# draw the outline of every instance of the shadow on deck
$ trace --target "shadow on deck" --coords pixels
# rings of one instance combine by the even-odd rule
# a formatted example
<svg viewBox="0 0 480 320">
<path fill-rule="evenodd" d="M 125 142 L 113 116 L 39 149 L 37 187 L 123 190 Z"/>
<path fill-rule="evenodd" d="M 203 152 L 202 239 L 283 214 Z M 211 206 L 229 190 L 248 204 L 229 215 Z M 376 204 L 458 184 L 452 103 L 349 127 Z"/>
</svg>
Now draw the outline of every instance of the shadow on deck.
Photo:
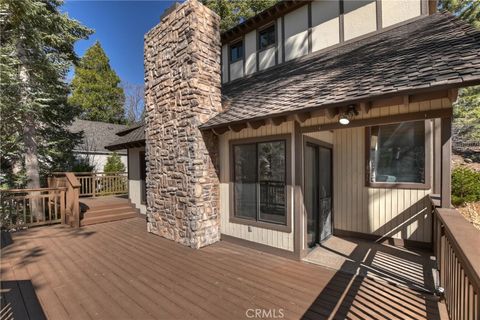
<svg viewBox="0 0 480 320">
<path fill-rule="evenodd" d="M 334 270 L 304 262 L 295 261 L 265 253 L 224 241 L 196 250 L 182 246 L 166 239 L 147 233 L 144 219 L 135 218 L 84 227 L 76 231 L 64 226 L 57 226 L 37 228 L 13 234 L 13 243 L 2 249 L 1 273 L 2 281 L 13 284 L 22 281 L 30 281 L 44 314 L 48 319 L 86 319 L 93 318 L 116 319 L 248 319 L 257 314 L 265 318 L 299 319 L 356 318 L 381 319 L 434 319 L 438 318 L 438 303 L 416 291 L 372 278 Z"/>
</svg>

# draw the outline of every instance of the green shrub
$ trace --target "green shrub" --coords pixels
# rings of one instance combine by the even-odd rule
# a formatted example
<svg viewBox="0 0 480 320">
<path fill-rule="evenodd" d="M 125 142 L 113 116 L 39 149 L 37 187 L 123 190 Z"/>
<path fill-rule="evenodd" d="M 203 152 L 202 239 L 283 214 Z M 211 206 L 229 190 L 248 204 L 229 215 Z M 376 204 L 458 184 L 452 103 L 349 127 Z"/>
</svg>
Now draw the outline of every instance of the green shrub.
<svg viewBox="0 0 480 320">
<path fill-rule="evenodd" d="M 480 173 L 466 167 L 456 167 L 452 172 L 452 204 L 456 206 L 463 205 L 468 202 L 474 202 L 480 200 Z"/>
<path fill-rule="evenodd" d="M 116 152 L 113 152 L 107 159 L 106 163 L 104 166 L 104 172 L 112 173 L 115 172 L 125 172 L 125 165 L 122 163 L 121 158 Z"/>
</svg>

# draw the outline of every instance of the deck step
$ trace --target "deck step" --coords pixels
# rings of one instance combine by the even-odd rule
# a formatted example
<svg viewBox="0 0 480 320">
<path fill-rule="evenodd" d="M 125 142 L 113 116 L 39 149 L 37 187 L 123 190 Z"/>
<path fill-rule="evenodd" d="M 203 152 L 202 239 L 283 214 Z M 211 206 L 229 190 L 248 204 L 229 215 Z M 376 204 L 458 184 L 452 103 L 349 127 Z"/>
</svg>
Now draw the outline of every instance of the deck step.
<svg viewBox="0 0 480 320">
<path fill-rule="evenodd" d="M 126 205 L 124 205 L 124 206 L 112 208 L 100 209 L 100 210 L 96 208 L 94 209 L 90 209 L 84 212 L 84 217 L 95 216 L 109 215 L 122 213 L 135 211 L 135 209 L 130 206 Z"/>
<path fill-rule="evenodd" d="M 104 204 L 99 205 L 95 204 L 94 206 L 90 207 L 86 204 L 81 205 L 81 210 L 85 212 L 91 211 L 93 210 L 97 211 L 98 210 L 105 210 L 105 209 L 109 210 L 117 208 L 123 208 L 121 207 L 132 206 L 127 202 L 121 202 L 123 203 Z M 82 203 L 81 199 L 80 202 Z"/>
<path fill-rule="evenodd" d="M 138 215 L 133 209 L 129 212 L 119 213 L 115 213 L 108 215 L 95 216 L 85 217 L 85 218 L 81 220 L 81 226 L 83 226 L 102 223 L 116 221 L 120 220 L 133 218 L 138 217 Z"/>
</svg>

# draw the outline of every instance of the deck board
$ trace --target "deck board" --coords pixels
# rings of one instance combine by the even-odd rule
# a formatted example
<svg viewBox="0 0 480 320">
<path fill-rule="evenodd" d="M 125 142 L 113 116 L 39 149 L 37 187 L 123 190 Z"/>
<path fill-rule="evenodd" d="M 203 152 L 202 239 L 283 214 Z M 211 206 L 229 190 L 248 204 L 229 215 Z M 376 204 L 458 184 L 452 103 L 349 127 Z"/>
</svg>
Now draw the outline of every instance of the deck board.
<svg viewBox="0 0 480 320">
<path fill-rule="evenodd" d="M 144 219 L 134 218 L 114 222 L 88 226 L 77 230 L 62 226 L 39 227 L 13 234 L 13 242 L 2 249 L 1 273 L 2 287 L 2 318 L 10 312 L 16 312 L 16 318 L 24 319 L 23 308 L 29 318 L 33 318 L 34 313 L 42 313 L 50 319 L 246 319 L 248 309 L 257 309 L 284 314 L 284 319 L 327 319 L 386 318 L 439 319 L 438 303 L 427 295 L 405 288 L 378 281 L 272 255 L 223 241 L 199 250 L 193 250 L 157 236 L 147 233 Z M 8 295 L 19 294 L 22 285 L 28 287 L 29 282 L 34 290 L 22 298 L 23 305 L 3 309 L 5 298 L 10 302 Z M 17 293 L 3 289 L 14 284 L 19 288 Z M 35 300 L 43 311 L 34 308 Z"/>
</svg>

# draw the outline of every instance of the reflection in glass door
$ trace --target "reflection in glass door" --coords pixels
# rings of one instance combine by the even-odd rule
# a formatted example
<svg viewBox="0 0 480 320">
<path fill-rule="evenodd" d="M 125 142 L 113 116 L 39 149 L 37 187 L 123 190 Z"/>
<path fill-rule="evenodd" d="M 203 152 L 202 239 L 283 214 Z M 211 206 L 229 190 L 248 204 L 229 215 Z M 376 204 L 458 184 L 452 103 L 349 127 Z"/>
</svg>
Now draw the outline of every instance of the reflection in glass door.
<svg viewBox="0 0 480 320">
<path fill-rule="evenodd" d="M 307 214 L 307 244 L 311 247 L 329 237 L 332 233 L 332 149 L 321 145 L 311 143 L 307 143 L 305 147 L 304 161 L 305 167 L 304 171 L 305 177 L 304 195 L 305 207 Z"/>
</svg>

